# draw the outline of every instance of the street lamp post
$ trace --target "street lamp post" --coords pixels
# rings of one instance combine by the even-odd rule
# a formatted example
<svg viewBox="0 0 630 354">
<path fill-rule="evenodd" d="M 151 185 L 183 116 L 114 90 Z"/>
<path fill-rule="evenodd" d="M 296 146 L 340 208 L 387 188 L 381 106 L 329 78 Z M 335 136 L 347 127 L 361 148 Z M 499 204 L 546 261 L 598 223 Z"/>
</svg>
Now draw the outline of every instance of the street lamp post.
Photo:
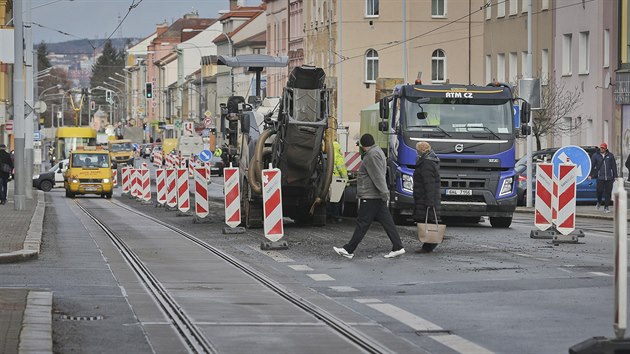
<svg viewBox="0 0 630 354">
<path fill-rule="evenodd" d="M 198 114 L 200 120 L 202 116 L 203 118 L 203 113 L 204 109 L 203 104 L 204 100 L 202 99 L 203 91 L 203 80 L 204 76 L 203 69 L 203 64 L 201 64 L 200 67 L 200 82 L 199 103 L 198 108 L 199 112 Z M 192 43 L 186 43 L 188 42 L 184 43 L 180 43 L 177 48 L 178 60 L 183 60 L 183 50 L 179 46 L 183 44 L 187 44 L 192 46 L 196 48 L 199 52 L 200 56 L 200 60 L 203 60 L 203 54 L 198 46 Z"/>
</svg>

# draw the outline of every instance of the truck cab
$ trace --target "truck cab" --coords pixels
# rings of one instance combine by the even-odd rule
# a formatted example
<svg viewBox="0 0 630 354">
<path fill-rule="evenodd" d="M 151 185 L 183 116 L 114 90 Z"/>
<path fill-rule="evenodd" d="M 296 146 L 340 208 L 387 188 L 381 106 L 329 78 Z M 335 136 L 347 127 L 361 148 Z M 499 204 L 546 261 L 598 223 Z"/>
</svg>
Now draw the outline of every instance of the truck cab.
<svg viewBox="0 0 630 354">
<path fill-rule="evenodd" d="M 111 160 L 108 151 L 94 147 L 86 147 L 84 148 L 71 151 L 69 158 L 68 167 L 64 174 L 64 185 L 66 197 L 73 198 L 77 195 L 96 194 L 106 198 L 111 198 L 113 193 L 113 178 Z"/>
<path fill-rule="evenodd" d="M 108 140 L 108 148 L 111 158 L 112 163 L 118 164 L 119 163 L 133 163 L 134 157 L 133 147 L 131 140 L 122 139 L 124 140 Z"/>
</svg>

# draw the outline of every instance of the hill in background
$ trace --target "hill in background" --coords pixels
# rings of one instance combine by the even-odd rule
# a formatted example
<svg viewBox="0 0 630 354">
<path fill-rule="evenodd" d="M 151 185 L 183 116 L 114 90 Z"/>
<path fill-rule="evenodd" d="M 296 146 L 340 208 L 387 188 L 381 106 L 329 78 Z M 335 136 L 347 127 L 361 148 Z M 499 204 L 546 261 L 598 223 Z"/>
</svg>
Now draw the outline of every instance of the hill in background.
<svg viewBox="0 0 630 354">
<path fill-rule="evenodd" d="M 78 39 L 80 40 L 75 40 L 53 43 L 45 43 L 49 52 L 51 53 L 71 55 L 76 54 L 85 54 L 92 55 L 94 52 L 94 48 L 101 49 L 106 39 L 95 39 L 91 40 L 85 39 Z M 118 50 L 124 50 L 127 43 L 135 44 L 141 39 L 137 38 L 112 38 L 112 45 Z M 36 50 L 38 43 L 34 45 L 34 50 Z"/>
</svg>

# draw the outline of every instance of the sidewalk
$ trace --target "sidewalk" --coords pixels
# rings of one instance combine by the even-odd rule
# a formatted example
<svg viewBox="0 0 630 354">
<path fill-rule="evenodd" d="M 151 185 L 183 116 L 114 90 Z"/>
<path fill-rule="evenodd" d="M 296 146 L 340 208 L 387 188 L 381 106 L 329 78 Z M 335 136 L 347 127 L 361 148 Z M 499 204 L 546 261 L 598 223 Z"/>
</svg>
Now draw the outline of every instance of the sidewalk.
<svg viewBox="0 0 630 354">
<path fill-rule="evenodd" d="M 52 292 L 19 288 L 0 288 L 0 353 L 52 353 Z M 14 182 L 9 182 L 7 204 L 0 206 L 0 220 L 3 224 L 0 228 L 0 268 L 9 266 L 1 263 L 12 263 L 34 259 L 38 257 L 40 249 L 45 208 L 45 195 L 43 191 L 33 190 L 33 199 L 26 199 L 24 209 L 19 211 L 14 209 Z"/>
<path fill-rule="evenodd" d="M 581 218 L 601 219 L 606 220 L 613 220 L 614 206 L 610 206 L 611 213 L 603 213 L 603 206 L 598 211 L 594 205 L 576 205 L 576 217 Z M 520 213 L 534 213 L 534 207 L 517 207 L 515 212 Z M 630 209 L 629 207 L 628 212 L 627 220 L 630 221 Z"/>
</svg>

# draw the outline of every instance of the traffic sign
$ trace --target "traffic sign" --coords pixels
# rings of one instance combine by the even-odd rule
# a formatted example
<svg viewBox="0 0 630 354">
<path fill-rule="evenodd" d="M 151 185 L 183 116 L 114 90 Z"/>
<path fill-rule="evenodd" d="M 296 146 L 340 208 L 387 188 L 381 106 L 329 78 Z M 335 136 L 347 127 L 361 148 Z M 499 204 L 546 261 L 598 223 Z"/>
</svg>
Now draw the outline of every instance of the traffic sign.
<svg viewBox="0 0 630 354">
<path fill-rule="evenodd" d="M 36 141 L 40 141 L 41 139 L 41 132 L 39 131 L 34 131 L 33 134 L 34 134 L 33 136 L 33 140 Z"/>
<path fill-rule="evenodd" d="M 590 173 L 591 169 L 591 161 L 590 157 L 586 151 L 578 146 L 569 145 L 561 148 L 556 151 L 553 156 L 551 162 L 554 166 L 554 176 L 558 179 L 559 171 L 559 165 L 567 162 L 567 158 L 573 164 L 577 165 L 576 182 L 578 184 L 586 180 Z"/>
<path fill-rule="evenodd" d="M 204 162 L 208 162 L 211 158 L 212 156 L 212 152 L 209 150 L 202 150 L 198 155 L 199 159 Z"/>
<path fill-rule="evenodd" d="M 138 151 L 139 149 L 139 144 L 135 143 L 132 145 L 132 146 L 135 151 Z"/>
<path fill-rule="evenodd" d="M 13 122 L 12 120 L 10 121 L 6 121 L 5 126 L 5 130 L 8 132 L 12 132 L 13 130 Z"/>
<path fill-rule="evenodd" d="M 205 128 L 210 128 L 212 125 L 212 119 L 210 118 L 205 118 L 204 120 L 204 124 Z"/>
</svg>

